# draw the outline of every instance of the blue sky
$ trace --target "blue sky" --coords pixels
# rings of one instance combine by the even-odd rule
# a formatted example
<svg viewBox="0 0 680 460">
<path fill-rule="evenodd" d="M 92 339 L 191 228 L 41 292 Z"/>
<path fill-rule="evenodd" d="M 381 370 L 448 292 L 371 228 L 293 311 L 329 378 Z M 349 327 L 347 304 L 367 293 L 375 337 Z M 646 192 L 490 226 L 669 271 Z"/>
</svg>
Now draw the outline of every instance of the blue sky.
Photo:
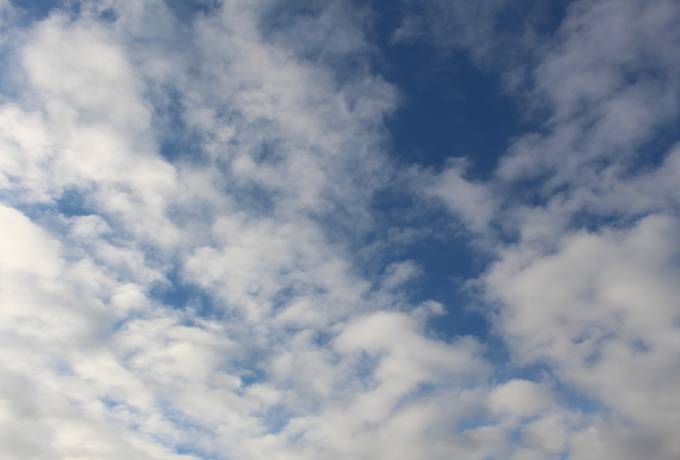
<svg viewBox="0 0 680 460">
<path fill-rule="evenodd" d="M 0 457 L 29 459 L 324 460 L 679 459 L 680 317 L 680 216 L 680 135 L 679 5 L 673 0 L 514 1 L 410 0 L 381 1 L 181 0 L 0 1 Z"/>
</svg>

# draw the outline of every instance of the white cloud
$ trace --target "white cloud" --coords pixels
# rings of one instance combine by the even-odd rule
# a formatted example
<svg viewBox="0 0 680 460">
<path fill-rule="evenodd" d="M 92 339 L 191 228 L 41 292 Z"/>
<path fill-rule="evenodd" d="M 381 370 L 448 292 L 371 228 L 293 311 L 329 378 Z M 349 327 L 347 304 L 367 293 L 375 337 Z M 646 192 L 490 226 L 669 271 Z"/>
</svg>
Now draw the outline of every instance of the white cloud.
<svg viewBox="0 0 680 460">
<path fill-rule="evenodd" d="M 419 277 L 423 275 L 422 267 L 414 261 L 410 260 L 396 262 L 391 264 L 386 268 L 384 277 L 382 281 L 382 286 L 386 289 L 395 289 L 401 287 Z"/>
<path fill-rule="evenodd" d="M 164 215 L 168 201 L 176 190 L 176 171 L 156 153 L 155 141 L 149 134 L 151 113 L 148 105 L 143 101 L 141 83 L 128 63 L 121 45 L 99 24 L 86 20 L 72 22 L 62 14 L 54 14 L 23 34 L 25 45 L 18 51 L 27 81 L 22 95 L 23 105 L 3 104 L 0 116 L 3 120 L 3 171 L 1 184 L 13 194 L 18 202 L 55 202 L 66 190 L 73 189 L 85 196 L 85 204 L 108 217 L 121 221 L 126 231 L 142 234 L 162 244 L 169 244 L 176 236 Z M 138 219 L 141 214 L 145 216 L 143 223 Z"/>
<path fill-rule="evenodd" d="M 0 21 L 11 22 L 13 40 L 0 40 L 3 60 L 15 63 L 12 85 L 0 101 L 0 228 L 4 229 L 0 247 L 0 455 L 8 458 L 165 459 L 215 458 L 334 459 L 560 458 L 568 449 L 572 458 L 676 458 L 680 449 L 672 429 L 679 423 L 677 362 L 677 219 L 669 210 L 676 206 L 677 153 L 673 149 L 660 167 L 622 182 L 629 170 L 615 163 L 593 173 L 585 165 L 594 158 L 612 158 L 618 147 L 637 145 L 674 113 L 674 85 L 623 81 L 618 59 L 636 39 L 636 53 L 651 53 L 652 64 L 674 76 L 673 50 L 650 32 L 668 28 L 678 10 L 665 1 L 643 10 L 639 2 L 628 2 L 619 10 L 606 1 L 572 7 L 555 45 L 546 47 L 535 70 L 536 94 L 547 95 L 551 111 L 547 134 L 521 137 L 491 183 L 469 179 L 463 162 L 451 162 L 441 171 L 414 174 L 418 196 L 442 204 L 477 240 L 489 238 L 496 257 L 478 283 L 496 309 L 490 317 L 515 358 L 508 366 L 541 363 L 551 377 L 498 377 L 480 338 L 438 338 L 426 327 L 444 308 L 437 302 L 410 303 L 407 288 L 427 275 L 426 268 L 407 258 L 372 272 L 357 262 L 356 247 L 375 227 L 370 200 L 396 172 L 384 151 L 383 117 L 397 106 L 396 90 L 373 71 L 366 29 L 371 14 L 342 2 L 330 2 L 281 22 L 277 2 L 224 2 L 181 22 L 164 3 L 108 1 L 59 12 L 21 27 L 0 1 Z M 567 151 L 570 163 L 559 175 L 571 193 L 547 193 L 545 207 L 504 194 L 528 165 L 549 172 Z M 587 232 L 570 230 L 580 211 L 637 221 L 633 226 Z M 481 46 L 488 29 L 462 31 L 463 48 Z M 495 238 L 496 224 L 520 237 L 512 245 Z M 486 26 L 497 11 L 492 1 L 482 13 Z M 584 52 L 602 33 L 615 39 Z M 571 390 L 591 403 L 569 401 Z M 629 37 L 626 26 L 640 16 Z M 164 151 L 168 139 L 177 152 Z"/>
<path fill-rule="evenodd" d="M 122 286 L 120 282 L 107 276 L 101 268 L 87 258 L 76 260 L 65 260 L 62 255 L 63 246 L 25 216 L 13 209 L 2 205 L 0 212 L 2 227 L 9 238 L 3 239 L 2 284 L 2 365 L 0 398 L 3 402 L 2 454 L 9 457 L 46 458 L 116 458 L 124 455 L 133 458 L 181 458 L 142 434 L 129 432 L 107 415 L 103 398 L 122 398 L 134 407 L 149 409 L 153 399 L 145 388 L 102 348 L 116 321 L 125 316 L 126 311 L 106 301 L 104 293 Z M 40 430 L 41 436 L 35 436 L 35 430 Z"/>
<path fill-rule="evenodd" d="M 511 416 L 525 417 L 529 417 L 540 413 L 551 405 L 552 398 L 549 392 L 539 384 L 526 380 L 516 379 L 507 382 L 498 387 L 490 394 L 489 401 L 491 409 L 502 414 L 507 414 Z"/>
<path fill-rule="evenodd" d="M 422 172 L 417 175 L 417 188 L 428 196 L 438 200 L 470 231 L 478 236 L 483 236 L 488 232 L 488 228 L 500 207 L 501 201 L 489 185 L 465 178 L 467 166 L 464 159 L 451 160 L 440 172 L 434 174 Z"/>
<path fill-rule="evenodd" d="M 508 338 L 518 360 L 547 362 L 558 376 L 607 408 L 612 421 L 600 422 L 599 442 L 609 445 L 630 430 L 629 452 L 621 458 L 635 458 L 641 451 L 656 452 L 658 458 L 672 458 L 678 446 L 670 428 L 680 415 L 676 404 L 678 383 L 673 357 L 678 354 L 677 327 L 680 312 L 677 308 L 678 247 L 675 236 L 678 230 L 677 219 L 665 216 L 649 216 L 629 230 L 603 231 L 598 234 L 579 233 L 565 237 L 556 252 L 525 259 L 522 247 L 515 248 L 490 270 L 486 280 L 492 294 L 505 305 L 499 312 L 499 326 Z M 629 428 L 623 428 L 623 419 L 630 423 Z"/>
<path fill-rule="evenodd" d="M 164 6 L 107 3 L 116 21 L 98 21 L 102 9 L 84 4 L 80 13 L 55 13 L 21 31 L 24 39 L 13 51 L 25 79 L 17 86 L 18 98 L 1 106 L 2 185 L 11 206 L 46 210 L 30 218 L 7 205 L 2 208 L 3 227 L 12 235 L 3 251 L 4 322 L 3 422 L 8 428 L 1 455 L 26 458 L 239 458 L 369 458 L 381 445 L 394 445 L 392 458 L 441 455 L 460 447 L 451 428 L 430 436 L 443 420 L 454 422 L 477 404 L 462 386 L 485 379 L 489 370 L 474 339 L 460 339 L 451 345 L 426 336 L 423 324 L 437 305 L 411 306 L 395 289 L 418 272 L 413 264 L 394 265 L 376 293 L 353 265 L 344 245 L 333 241 L 320 217 L 353 216 L 356 230 L 371 223 L 366 211 L 372 190 L 382 181 L 375 173 L 388 162 L 379 148 L 382 114 L 394 107 L 394 90 L 365 67 L 345 82 L 334 74 L 332 64 L 311 60 L 312 42 L 333 30 L 335 16 L 358 33 L 334 38 L 333 52 L 363 59 L 362 13 L 342 15 L 335 5 L 318 13 L 330 25 L 306 37 L 309 50 L 293 46 L 305 24 L 267 37 L 257 25 L 267 5 L 226 4 L 211 17 L 198 15 L 179 56 L 167 56 L 173 25 Z M 182 128 L 196 132 L 196 162 L 170 161 L 159 153 L 164 130 L 174 129 L 155 112 L 167 102 L 162 87 L 178 95 Z M 154 292 L 172 282 L 178 298 L 179 306 L 161 305 Z M 153 28 L 144 29 L 152 10 L 161 19 Z M 357 442 L 357 431 L 378 423 Z M 28 428 L 41 430 L 45 437 L 31 436 Z M 431 439 L 429 453 L 417 453 Z M 383 331 L 369 340 L 373 327 Z"/>
<path fill-rule="evenodd" d="M 496 411 L 537 417 L 518 429 L 522 446 L 506 458 L 558 458 L 568 450 L 570 458 L 676 458 L 680 449 L 669 427 L 677 425 L 677 364 L 669 357 L 677 355 L 678 311 L 676 306 L 677 238 L 676 148 L 665 145 L 677 141 L 667 127 L 678 120 L 678 67 L 672 51 L 680 39 L 674 26 L 680 12 L 675 2 L 605 1 L 571 3 L 556 34 L 531 52 L 533 59 L 508 67 L 505 76 L 530 110 L 529 117 L 539 113 L 538 128 L 516 138 L 500 162 L 495 179 L 472 188 L 458 176 L 448 182 L 465 184 L 467 193 L 439 192 L 438 199 L 449 196 L 448 207 L 462 222 L 468 208 L 468 222 L 498 222 L 503 230 L 495 244 L 496 260 L 476 284 L 486 292 L 495 327 L 508 344 L 517 365 L 539 364 L 569 391 L 539 409 L 528 403 L 536 398 L 513 396 L 503 385 L 492 392 L 489 402 Z M 503 194 L 502 206 L 485 205 L 482 196 L 490 190 Z M 474 58 L 482 49 L 467 43 Z M 527 381 L 525 390 L 537 383 Z"/>
<path fill-rule="evenodd" d="M 672 51 L 680 42 L 680 36 L 674 26 L 680 12 L 673 1 L 646 2 L 640 1 L 601 1 L 592 3 L 578 3 L 571 5 L 560 29 L 532 71 L 533 92 L 532 100 L 537 101 L 542 110 L 549 113 L 543 134 L 523 136 L 516 140 L 500 165 L 499 174 L 504 178 L 533 177 L 547 173 L 554 176 L 550 186 L 595 184 L 597 179 L 594 175 L 603 159 L 624 162 L 633 155 L 664 126 L 679 115 L 676 102 L 678 95 L 677 75 L 680 70 Z"/>
</svg>

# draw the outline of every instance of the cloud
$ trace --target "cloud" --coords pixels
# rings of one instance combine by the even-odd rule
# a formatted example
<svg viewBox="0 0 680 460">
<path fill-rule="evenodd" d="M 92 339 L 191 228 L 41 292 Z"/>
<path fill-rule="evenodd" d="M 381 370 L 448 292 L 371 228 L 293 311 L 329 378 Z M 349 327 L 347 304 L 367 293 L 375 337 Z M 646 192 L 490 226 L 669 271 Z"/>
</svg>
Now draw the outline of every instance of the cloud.
<svg viewBox="0 0 680 460">
<path fill-rule="evenodd" d="M 208 14 L 197 14 L 189 28 L 181 28 L 164 5 L 109 2 L 100 6 L 84 4 L 80 11 L 57 10 L 24 28 L 11 54 L 24 78 L 13 88 L 19 96 L 1 106 L 3 224 L 12 238 L 3 251 L 4 316 L 3 421 L 9 428 L 1 452 L 9 457 L 56 458 L 325 458 L 368 458 L 386 441 L 404 436 L 418 448 L 443 419 L 456 420 L 436 402 L 440 394 L 453 408 L 461 383 L 483 380 L 488 372 L 476 340 L 466 338 L 451 344 L 427 337 L 423 322 L 434 308 L 411 305 L 394 290 L 416 272 L 409 262 L 394 265 L 382 288 L 363 278 L 346 249 L 327 230 L 337 216 L 355 216 L 355 230 L 367 225 L 370 196 L 383 179 L 374 173 L 389 162 L 380 148 L 382 115 L 395 103 L 394 90 L 366 67 L 347 79 L 335 73 L 337 63 L 315 61 L 312 40 L 323 40 L 328 28 L 308 35 L 309 50 L 293 46 L 306 21 L 292 29 L 282 24 L 264 32 L 258 22 L 269 11 L 267 5 L 226 4 Z M 366 59 L 365 42 L 343 34 L 334 41 L 338 58 Z M 431 453 L 440 456 L 457 442 L 447 440 L 448 430 L 439 434 Z M 384 432 L 380 444 L 366 432 L 361 443 L 351 441 L 364 426 L 378 423 L 371 432 Z M 187 38 L 176 56 L 168 54 L 176 26 Z M 175 158 L 162 150 L 165 134 L 177 130 Z M 338 18 L 359 32 L 363 29 L 361 12 Z M 335 5 L 315 13 L 323 23 L 343 11 Z M 178 108 L 175 119 L 157 116 L 174 97 Z M 198 149 L 191 161 L 182 156 L 181 148 Z M 169 287 L 171 293 L 165 305 L 157 293 Z M 367 341 L 372 328 L 384 329 L 383 334 Z M 159 20 L 149 30 L 143 26 L 152 17 Z M 182 144 L 192 132 L 193 145 Z M 38 428 L 45 437 L 30 436 Z"/>
<path fill-rule="evenodd" d="M 2 79 L 0 106 L 0 293 L 0 453 L 8 458 L 169 459 L 421 459 L 677 458 L 680 448 L 672 430 L 678 423 L 678 291 L 677 147 L 663 146 L 659 161 L 639 169 L 635 159 L 652 137 L 677 117 L 673 20 L 679 11 L 672 2 L 578 2 L 569 7 L 558 31 L 543 45 L 528 39 L 517 45 L 530 80 L 511 89 L 548 117 L 514 140 L 496 172 L 483 180 L 468 175 L 469 159 L 451 159 L 441 168 L 405 167 L 389 155 L 384 118 L 398 107 L 399 91 L 375 71 L 371 12 L 346 2 L 321 2 L 298 8 L 276 1 L 203 2 L 195 10 L 161 2 L 110 1 L 53 8 L 46 17 L 29 19 L 0 1 L 0 22 L 10 30 L 0 41 L 0 59 L 14 70 Z M 405 185 L 407 216 L 450 218 L 464 228 L 467 251 L 491 260 L 467 281 L 492 326 L 489 336 L 445 336 L 432 327 L 450 307 L 427 297 L 414 302 L 411 291 L 428 285 L 429 267 L 413 254 L 385 253 L 392 243 L 375 236 L 388 226 L 376 209 L 376 196 Z M 490 64 L 505 39 L 496 22 L 508 5 L 491 1 L 478 8 L 436 2 L 404 21 L 394 40 L 432 39 L 437 47 L 467 50 L 480 65 L 516 77 L 509 59 Z M 443 11 L 457 23 L 425 33 L 422 26 Z M 497 342 L 508 348 L 508 362 L 498 361 Z M 418 221 L 411 241 L 426 237 Z"/>
<path fill-rule="evenodd" d="M 551 404 L 552 397 L 547 391 L 538 384 L 531 381 L 516 379 L 507 382 L 496 388 L 490 396 L 489 400 L 492 410 L 512 416 L 527 417 L 538 414 Z"/>
<path fill-rule="evenodd" d="M 670 457 L 676 446 L 667 428 L 678 415 L 675 406 L 677 380 L 671 358 L 678 353 L 676 341 L 678 312 L 676 306 L 677 246 L 673 236 L 677 231 L 677 219 L 666 216 L 649 216 L 629 230 L 605 230 L 597 234 L 580 233 L 566 236 L 554 254 L 542 255 L 526 260 L 519 247 L 491 269 L 487 276 L 487 284 L 504 306 L 497 319 L 518 360 L 546 360 L 560 377 L 607 407 L 610 414 L 607 422 L 599 422 L 603 444 L 613 442 L 627 430 L 635 434 L 627 444 L 625 458 L 633 458 L 643 451 L 656 452 L 662 458 Z M 626 430 L 621 425 L 624 420 L 631 424 Z M 656 448 L 648 445 L 653 437 Z"/>
<path fill-rule="evenodd" d="M 677 116 L 677 78 L 678 68 L 671 52 L 680 38 L 672 26 L 679 11 L 672 2 L 657 2 L 653 4 L 636 1 L 624 2 L 601 1 L 592 4 L 578 3 L 572 5 L 553 42 L 532 71 L 533 91 L 550 116 L 545 124 L 547 134 L 526 136 L 518 139 L 502 162 L 499 172 L 503 177 L 532 176 L 548 173 L 554 176 L 552 186 L 575 181 L 594 183 L 592 166 L 603 159 L 621 162 L 636 154 L 658 130 Z"/>
<path fill-rule="evenodd" d="M 439 192 L 435 198 L 449 197 L 448 206 L 459 220 L 467 213 L 479 222 L 497 221 L 495 246 L 496 260 L 473 285 L 481 287 L 494 324 L 518 364 L 544 366 L 552 376 L 585 399 L 578 402 L 557 391 L 556 400 L 534 412 L 528 409 L 537 398 L 511 395 L 512 381 L 492 391 L 490 403 L 498 412 L 534 414 L 538 419 L 521 428 L 523 446 L 512 454 L 519 458 L 550 458 L 568 450 L 570 458 L 674 458 L 680 451 L 669 428 L 678 418 L 675 393 L 677 366 L 667 358 L 676 354 L 677 316 L 675 285 L 677 262 L 677 194 L 671 184 L 676 176 L 676 133 L 668 130 L 677 120 L 677 65 L 670 52 L 679 38 L 671 26 L 680 11 L 672 2 L 599 2 L 571 3 L 556 33 L 533 51 L 520 72 L 505 60 L 497 61 L 518 100 L 527 105 L 529 119 L 538 115 L 537 127 L 516 138 L 501 159 L 495 178 L 455 194 Z M 451 184 L 467 184 L 447 167 L 439 175 Z M 481 50 L 460 40 L 443 47 L 468 49 L 474 58 Z M 495 207 L 479 197 L 492 195 L 491 190 L 504 195 L 504 201 Z M 536 383 L 514 384 L 528 392 Z M 434 46 L 444 46 L 435 37 Z"/>
<path fill-rule="evenodd" d="M 417 188 L 421 189 L 424 194 L 440 201 L 448 211 L 461 221 L 464 227 L 476 234 L 482 235 L 488 231 L 492 220 L 501 206 L 500 200 L 494 193 L 489 185 L 464 178 L 467 166 L 464 159 L 450 160 L 442 170 L 433 175 L 425 173 L 418 177 L 418 182 Z"/>
</svg>

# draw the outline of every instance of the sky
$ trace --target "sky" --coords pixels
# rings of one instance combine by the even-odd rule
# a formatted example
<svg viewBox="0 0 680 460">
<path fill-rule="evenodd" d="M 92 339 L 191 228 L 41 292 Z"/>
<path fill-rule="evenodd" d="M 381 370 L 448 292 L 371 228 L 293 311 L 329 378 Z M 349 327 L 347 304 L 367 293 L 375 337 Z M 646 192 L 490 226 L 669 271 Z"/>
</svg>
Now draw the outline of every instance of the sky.
<svg viewBox="0 0 680 460">
<path fill-rule="evenodd" d="M 0 458 L 30 460 L 451 460 L 677 460 L 680 456 L 680 197 L 680 3 L 674 0 L 478 0 L 0 0 Z"/>
</svg>

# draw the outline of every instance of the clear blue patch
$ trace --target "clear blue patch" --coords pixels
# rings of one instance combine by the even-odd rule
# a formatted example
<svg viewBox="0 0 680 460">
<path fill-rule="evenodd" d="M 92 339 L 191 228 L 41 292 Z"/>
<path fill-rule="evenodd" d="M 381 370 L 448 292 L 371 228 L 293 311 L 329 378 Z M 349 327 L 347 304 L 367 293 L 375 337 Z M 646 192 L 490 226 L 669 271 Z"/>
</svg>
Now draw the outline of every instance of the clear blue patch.
<svg viewBox="0 0 680 460">
<path fill-rule="evenodd" d="M 443 53 L 434 44 L 420 41 L 411 43 L 394 42 L 391 37 L 400 25 L 405 11 L 400 2 L 373 0 L 372 4 L 376 12 L 374 38 L 380 48 L 380 58 L 375 68 L 390 82 L 398 88 L 402 97 L 402 104 L 396 112 L 386 120 L 391 137 L 393 154 L 404 162 L 439 167 L 449 158 L 455 156 L 466 156 L 471 162 L 470 173 L 474 176 L 488 176 L 507 147 L 509 139 L 523 128 L 522 116 L 515 100 L 503 90 L 499 74 L 480 69 L 465 53 L 458 51 Z"/>
<path fill-rule="evenodd" d="M 470 236 L 461 229 L 452 226 L 450 217 L 440 209 L 424 206 L 417 197 L 402 189 L 391 188 L 382 191 L 374 197 L 372 212 L 380 226 L 369 238 L 378 241 L 385 240 L 396 229 L 415 232 L 415 236 L 403 243 L 396 243 L 380 253 L 380 257 L 373 257 L 364 265 L 377 272 L 390 263 L 402 260 L 414 260 L 422 267 L 425 273 L 408 291 L 408 300 L 414 303 L 432 300 L 442 303 L 446 310 L 445 314 L 431 319 L 429 326 L 434 334 L 444 337 L 453 337 L 461 335 L 474 335 L 482 338 L 487 336 L 489 327 L 483 312 L 468 307 L 472 299 L 464 281 L 477 277 L 484 269 L 489 261 L 487 257 L 469 248 Z M 369 273 L 370 278 L 377 278 Z"/>
<path fill-rule="evenodd" d="M 387 80 L 397 85 L 402 93 L 402 105 L 387 121 L 387 126 L 391 134 L 393 151 L 398 158 L 405 161 L 430 166 L 440 167 L 451 157 L 466 157 L 470 162 L 470 172 L 472 176 L 488 176 L 495 168 L 498 158 L 505 152 L 510 138 L 521 130 L 520 117 L 512 99 L 502 93 L 498 76 L 483 72 L 462 53 L 455 53 L 445 60 L 436 55 L 430 47 L 422 45 L 400 45 L 395 52 L 388 50 L 387 55 L 391 54 L 394 67 L 386 72 Z"/>
<path fill-rule="evenodd" d="M 86 216 L 94 213 L 92 209 L 88 206 L 87 199 L 87 191 L 71 188 L 65 190 L 57 201 L 56 206 L 59 213 L 66 216 Z"/>
</svg>

